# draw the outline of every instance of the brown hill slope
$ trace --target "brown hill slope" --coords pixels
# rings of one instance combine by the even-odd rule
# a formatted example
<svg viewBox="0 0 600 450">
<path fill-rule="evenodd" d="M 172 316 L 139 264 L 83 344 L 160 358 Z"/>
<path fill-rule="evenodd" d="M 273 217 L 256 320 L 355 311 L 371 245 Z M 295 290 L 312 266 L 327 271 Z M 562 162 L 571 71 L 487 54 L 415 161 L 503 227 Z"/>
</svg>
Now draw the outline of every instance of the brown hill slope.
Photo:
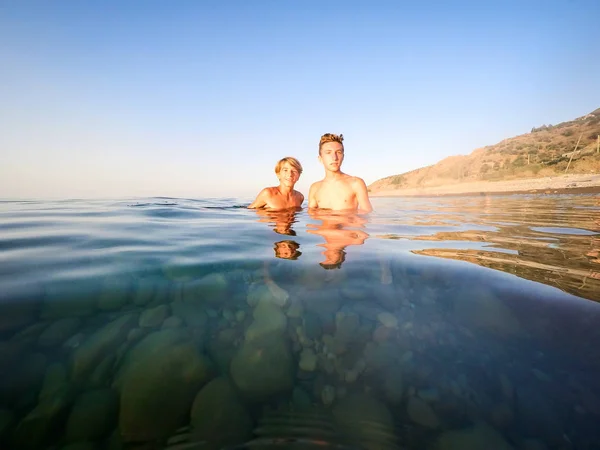
<svg viewBox="0 0 600 450">
<path fill-rule="evenodd" d="M 545 125 L 534 127 L 530 133 L 503 140 L 497 144 L 478 149 L 467 155 L 453 156 L 446 158 L 435 164 L 398 175 L 393 175 L 376 181 L 367 187 L 372 194 L 384 191 L 401 191 L 405 189 L 423 188 L 452 185 L 477 181 L 497 181 L 533 178 L 564 174 L 568 165 L 568 173 L 600 173 L 600 153 L 597 146 L 600 133 L 600 108 L 591 113 L 577 119 L 555 125 Z M 577 151 L 573 152 L 578 142 Z"/>
</svg>

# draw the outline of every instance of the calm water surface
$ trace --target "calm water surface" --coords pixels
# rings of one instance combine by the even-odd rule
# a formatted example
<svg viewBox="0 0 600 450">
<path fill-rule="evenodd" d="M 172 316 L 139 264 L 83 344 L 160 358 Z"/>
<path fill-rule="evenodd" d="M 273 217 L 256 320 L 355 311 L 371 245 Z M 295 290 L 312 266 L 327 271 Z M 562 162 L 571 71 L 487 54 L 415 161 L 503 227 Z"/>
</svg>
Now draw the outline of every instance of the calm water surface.
<svg viewBox="0 0 600 450">
<path fill-rule="evenodd" d="M 500 197 L 372 199 L 377 212 L 367 215 L 256 212 L 245 209 L 242 199 L 137 199 L 121 201 L 0 202 L 0 449 L 61 449 L 78 450 L 127 449 L 318 448 L 415 449 L 600 449 L 600 200 L 590 195 L 515 195 Z"/>
</svg>

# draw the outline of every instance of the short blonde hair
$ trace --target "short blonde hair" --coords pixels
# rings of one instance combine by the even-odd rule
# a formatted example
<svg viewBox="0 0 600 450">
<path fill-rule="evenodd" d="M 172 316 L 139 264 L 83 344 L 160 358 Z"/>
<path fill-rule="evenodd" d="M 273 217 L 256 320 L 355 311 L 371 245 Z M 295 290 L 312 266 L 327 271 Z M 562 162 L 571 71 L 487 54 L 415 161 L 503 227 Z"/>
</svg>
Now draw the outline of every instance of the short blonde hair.
<svg viewBox="0 0 600 450">
<path fill-rule="evenodd" d="M 275 167 L 275 173 L 278 174 L 281 170 L 282 166 L 287 162 L 301 174 L 303 170 L 303 169 L 300 163 L 296 158 L 292 157 L 285 157 L 278 161 L 278 162 Z"/>
<path fill-rule="evenodd" d="M 319 146 L 319 154 L 321 153 L 321 149 L 322 147 L 325 143 L 333 142 L 337 142 L 343 145 L 343 134 L 338 135 L 330 133 L 325 133 L 327 134 L 322 135 L 320 139 Z"/>
</svg>

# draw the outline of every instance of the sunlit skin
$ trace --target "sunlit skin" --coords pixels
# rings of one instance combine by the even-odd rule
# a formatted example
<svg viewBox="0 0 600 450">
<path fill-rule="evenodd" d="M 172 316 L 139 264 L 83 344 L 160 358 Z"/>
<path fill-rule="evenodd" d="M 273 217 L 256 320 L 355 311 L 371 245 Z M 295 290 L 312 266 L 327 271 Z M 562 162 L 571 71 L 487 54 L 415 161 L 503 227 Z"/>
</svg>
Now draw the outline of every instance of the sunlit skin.
<svg viewBox="0 0 600 450">
<path fill-rule="evenodd" d="M 318 159 L 325 169 L 325 178 L 312 184 L 309 191 L 308 207 L 341 211 L 371 212 L 373 208 L 370 202 L 366 185 L 363 179 L 345 174 L 340 170 L 344 159 L 344 148 L 341 142 L 327 142 L 322 145 Z"/>
<path fill-rule="evenodd" d="M 260 192 L 256 198 L 247 208 L 256 209 L 261 208 L 275 210 L 281 210 L 301 207 L 304 200 L 304 195 L 298 191 L 294 190 L 294 186 L 299 179 L 300 175 L 299 171 L 286 161 L 282 166 L 277 176 L 280 182 L 279 186 L 265 188 Z"/>
</svg>

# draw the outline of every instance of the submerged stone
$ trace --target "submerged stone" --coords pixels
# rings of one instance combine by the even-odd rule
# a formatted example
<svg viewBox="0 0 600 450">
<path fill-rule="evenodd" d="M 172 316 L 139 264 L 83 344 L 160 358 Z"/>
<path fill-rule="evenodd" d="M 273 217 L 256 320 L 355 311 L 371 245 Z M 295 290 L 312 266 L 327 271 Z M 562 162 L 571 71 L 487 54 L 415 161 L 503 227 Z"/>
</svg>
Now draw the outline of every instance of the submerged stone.
<svg viewBox="0 0 600 450">
<path fill-rule="evenodd" d="M 225 300 L 228 289 L 228 282 L 224 274 L 216 272 L 206 275 L 199 279 L 185 283 L 183 287 L 183 300 L 185 303 L 198 304 L 206 303 L 213 304 L 220 304 Z"/>
<path fill-rule="evenodd" d="M 0 293 L 0 334 L 13 332 L 20 329 L 34 321 L 36 317 L 37 308 L 38 308 L 42 293 L 41 289 L 35 286 L 24 287 L 18 292 L 10 292 L 4 289 Z"/>
<path fill-rule="evenodd" d="M 14 448 L 28 450 L 35 450 L 44 448 L 59 436 L 71 403 L 71 394 L 68 388 L 64 387 L 60 392 L 40 403 L 28 414 L 19 422 L 13 434 L 12 442 Z"/>
<path fill-rule="evenodd" d="M 243 443 L 252 436 L 253 422 L 243 403 L 238 399 L 235 389 L 228 379 L 224 377 L 220 377 L 211 381 L 199 391 L 194 400 L 191 411 L 191 417 L 192 435 L 195 440 L 206 441 L 209 448 L 222 448 Z"/>
<path fill-rule="evenodd" d="M 133 299 L 133 303 L 137 306 L 144 306 L 150 302 L 153 298 L 155 294 L 155 281 L 151 279 L 139 279 L 134 289 Z"/>
<path fill-rule="evenodd" d="M 42 383 L 46 369 L 47 359 L 45 355 L 38 353 L 34 353 L 25 356 L 17 363 L 13 369 L 9 371 L 4 379 L 0 380 L 0 401 L 4 400 L 3 404 L 9 404 L 14 403 L 22 396 L 29 393 L 36 397 Z"/>
<path fill-rule="evenodd" d="M 211 363 L 200 353 L 192 342 L 180 342 L 178 338 L 168 346 L 164 341 L 175 336 L 176 329 L 165 329 L 149 335 L 131 351 L 120 382 L 120 408 L 119 427 L 124 441 L 148 441 L 167 437 L 180 426 L 184 424 L 192 402 L 194 393 L 209 380 L 212 372 Z M 149 345 L 155 341 L 159 346 Z M 163 338 L 162 344 L 158 338 Z"/>
<path fill-rule="evenodd" d="M 141 328 L 156 327 L 162 323 L 169 314 L 169 305 L 160 305 L 153 308 L 146 309 L 141 313 L 139 321 L 139 325 Z"/>
<path fill-rule="evenodd" d="M 353 445 L 359 444 L 362 448 L 373 450 L 387 448 L 397 448 L 392 416 L 386 405 L 369 395 L 353 393 L 338 401 L 332 411 L 334 419 L 343 436 Z"/>
<path fill-rule="evenodd" d="M 107 354 L 115 350 L 126 338 L 127 334 L 137 321 L 137 314 L 127 314 L 109 323 L 92 335 L 75 350 L 72 360 L 72 376 L 75 381 L 82 381 Z"/>
<path fill-rule="evenodd" d="M 67 371 L 64 365 L 60 363 L 52 363 L 47 369 L 45 373 L 41 390 L 39 396 L 39 401 L 42 402 L 59 394 L 64 391 L 67 386 Z"/>
<path fill-rule="evenodd" d="M 509 445 L 501 434 L 487 424 L 481 422 L 471 427 L 465 429 L 448 431 L 444 432 L 437 440 L 435 450 L 476 450 L 483 449 L 506 450 L 513 450 L 513 446 Z"/>
<path fill-rule="evenodd" d="M 174 315 L 182 319 L 188 326 L 193 327 L 202 328 L 206 326 L 208 320 L 208 316 L 203 306 L 186 303 L 179 301 L 171 302 L 171 308 Z"/>
<path fill-rule="evenodd" d="M 293 386 L 293 374 L 294 364 L 291 352 L 285 340 L 268 335 L 263 338 L 245 342 L 235 355 L 231 363 L 231 376 L 234 383 L 243 395 L 250 400 L 257 401 L 265 400 L 272 395 L 291 390 Z"/>
<path fill-rule="evenodd" d="M 58 320 L 54 322 L 43 331 L 39 337 L 38 344 L 43 347 L 49 347 L 56 346 L 63 343 L 77 331 L 81 324 L 81 319 L 77 317 L 66 317 Z"/>
<path fill-rule="evenodd" d="M 132 294 L 132 282 L 130 278 L 109 277 L 103 282 L 102 291 L 98 299 L 98 308 L 105 311 L 117 310 L 121 308 L 129 301 Z"/>
<path fill-rule="evenodd" d="M 118 405 L 118 397 L 116 391 L 107 388 L 97 390 L 89 391 L 82 394 L 76 399 L 67 421 L 65 436 L 68 442 L 89 441 L 93 441 L 98 440 L 108 435 L 117 423 Z"/>
<path fill-rule="evenodd" d="M 437 428 L 440 426 L 440 422 L 437 416 L 431 407 L 423 400 L 417 397 L 411 396 L 408 401 L 407 410 L 408 415 L 412 421 L 422 426 L 429 428 Z"/>
<path fill-rule="evenodd" d="M 15 419 L 15 415 L 12 411 L 5 409 L 0 409 L 0 443 L 3 442 L 4 438 L 7 436 L 10 429 L 14 423 Z"/>
</svg>

